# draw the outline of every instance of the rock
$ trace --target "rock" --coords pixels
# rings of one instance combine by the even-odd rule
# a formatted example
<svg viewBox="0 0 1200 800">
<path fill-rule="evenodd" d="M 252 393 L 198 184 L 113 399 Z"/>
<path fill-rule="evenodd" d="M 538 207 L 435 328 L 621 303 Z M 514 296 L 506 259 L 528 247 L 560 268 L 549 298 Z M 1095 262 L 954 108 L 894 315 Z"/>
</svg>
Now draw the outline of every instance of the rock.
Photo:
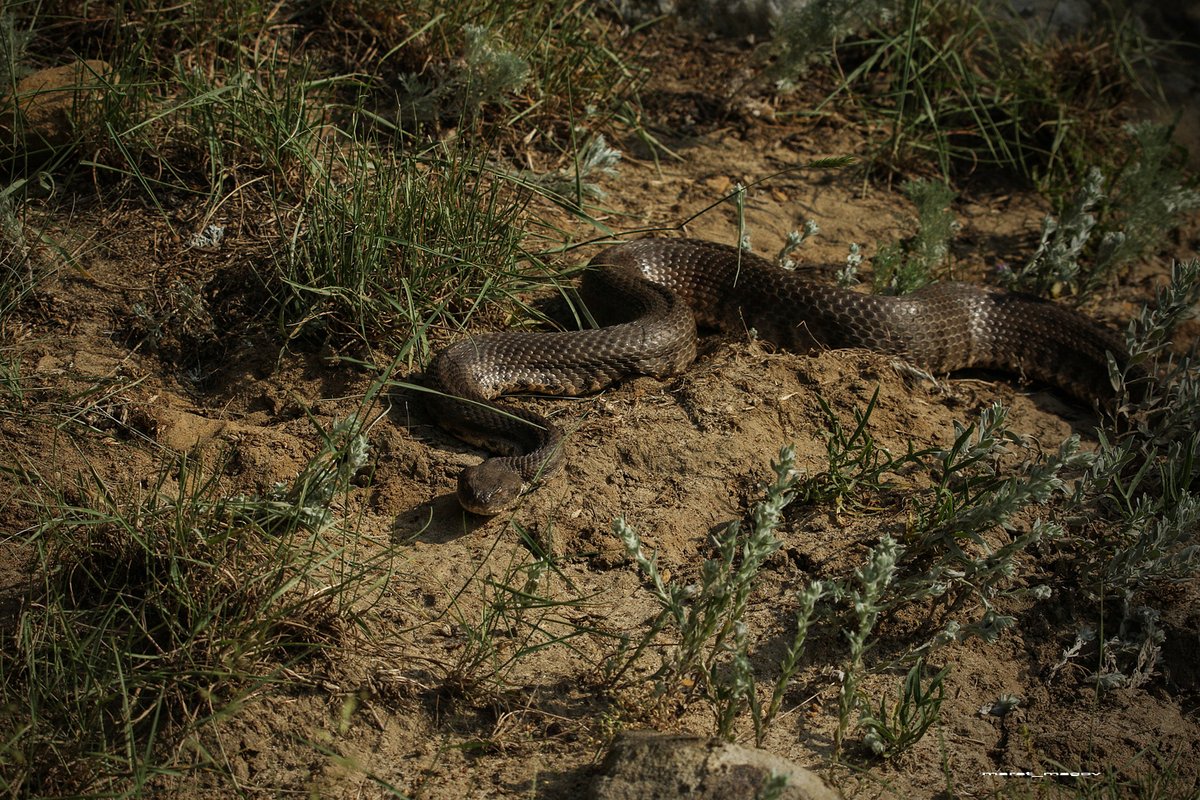
<svg viewBox="0 0 1200 800">
<path fill-rule="evenodd" d="M 589 797 L 593 800 L 728 800 L 751 800 L 759 795 L 772 773 L 787 776 L 787 784 L 777 796 L 781 800 L 840 800 L 840 794 L 828 787 L 815 773 L 768 752 L 689 735 L 667 734 L 651 731 L 622 733 L 612 746 L 590 788 Z"/>
<path fill-rule="evenodd" d="M 46 156 L 71 144 L 79 127 L 98 112 L 100 101 L 114 79 L 110 65 L 100 60 L 88 60 L 37 71 L 17 82 L 15 93 L 0 100 L 0 149 L 13 151 L 19 156 Z"/>
</svg>

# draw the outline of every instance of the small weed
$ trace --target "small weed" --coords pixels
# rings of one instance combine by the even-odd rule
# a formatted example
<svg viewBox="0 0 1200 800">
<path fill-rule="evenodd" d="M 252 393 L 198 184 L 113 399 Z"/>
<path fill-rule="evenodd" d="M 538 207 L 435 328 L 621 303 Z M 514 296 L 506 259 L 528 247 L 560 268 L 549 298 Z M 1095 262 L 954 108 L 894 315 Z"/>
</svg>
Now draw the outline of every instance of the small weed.
<svg viewBox="0 0 1200 800">
<path fill-rule="evenodd" d="M 895 705 L 889 710 L 885 699 L 880 699 L 878 711 L 866 711 L 860 716 L 858 724 L 864 731 L 863 744 L 874 755 L 891 759 L 904 752 L 921 739 L 932 725 L 938 720 L 945 693 L 943 681 L 950 668 L 946 667 L 930 677 L 927 687 L 922 685 L 924 662 L 919 657 L 908 673 L 901 687 Z"/>
<path fill-rule="evenodd" d="M 1124 266 L 1158 248 L 1183 215 L 1200 207 L 1200 194 L 1193 178 L 1186 176 L 1184 169 L 1185 151 L 1171 141 L 1173 130 L 1170 126 L 1145 121 L 1125 126 L 1125 132 L 1131 140 L 1130 158 L 1116 170 L 1110 187 L 1105 229 L 1120 231 L 1121 239 L 1110 259 L 1114 267 Z M 1102 271 L 1094 280 L 1106 277 Z"/>
<path fill-rule="evenodd" d="M 797 596 L 797 606 L 794 618 L 794 629 L 792 639 L 780 664 L 779 673 L 775 680 L 770 698 L 764 710 L 757 702 L 752 703 L 750 708 L 755 731 L 756 744 L 761 746 L 765 737 L 766 730 L 780 710 L 787 689 L 800 666 L 800 661 L 817 606 L 834 588 L 821 581 L 813 581 Z"/>
<path fill-rule="evenodd" d="M 537 173 L 526 170 L 508 174 L 514 183 L 531 188 L 539 194 L 573 212 L 581 212 L 588 201 L 603 200 L 607 195 L 597 180 L 603 177 L 613 177 L 618 174 L 617 165 L 622 156 L 620 151 L 610 147 L 602 133 L 588 137 L 569 168 L 561 168 L 545 173 Z"/>
<path fill-rule="evenodd" d="M 828 468 L 820 473 L 803 479 L 796 491 L 805 504 L 832 503 L 838 516 L 847 507 L 860 511 L 871 510 L 862 499 L 867 494 L 877 498 L 884 494 L 890 485 L 883 479 L 886 474 L 895 474 L 907 463 L 920 459 L 925 452 L 913 451 L 898 458 L 877 444 L 869 428 L 869 421 L 878 400 L 878 386 L 864 409 L 854 409 L 854 429 L 848 432 L 821 394 L 815 396 L 825 418 L 825 429 L 822 433 L 825 441 Z"/>
<path fill-rule="evenodd" d="M 470 695 L 504 690 L 511 674 L 537 652 L 560 645 L 570 647 L 571 639 L 594 632 L 572 621 L 568 612 L 579 607 L 585 600 L 577 598 L 555 599 L 550 590 L 550 578 L 558 569 L 543 553 L 530 560 L 515 556 L 507 562 L 501 574 L 474 575 L 453 595 L 447 610 L 462 644 L 452 662 L 445 669 L 444 684 L 458 694 Z M 518 527 L 518 532 L 528 546 L 532 541 L 528 533 Z M 464 596 L 468 591 L 480 594 L 469 601 Z M 470 611 L 471 605 L 479 605 L 478 611 Z M 541 548 L 529 546 L 536 554 Z"/>
<path fill-rule="evenodd" d="M 1044 220 L 1039 245 L 1033 256 L 1019 273 L 1004 276 L 1008 288 L 1049 296 L 1057 296 L 1079 285 L 1081 272 L 1080 261 L 1095 229 L 1097 221 L 1093 212 L 1104 199 L 1103 176 L 1099 169 L 1093 168 L 1088 174 L 1080 189 L 1065 207 L 1059 219 L 1049 215 Z M 1102 237 L 1098 270 L 1103 271 L 1115 252 L 1118 241 L 1114 232 Z"/>
<path fill-rule="evenodd" d="M 796 268 L 796 262 L 790 258 L 791 254 L 798 249 L 808 240 L 820 234 L 821 230 L 817 223 L 810 219 L 804 222 L 802 229 L 798 231 L 794 230 L 789 233 L 783 246 L 775 258 L 775 262 L 783 269 L 792 270 Z"/>
<path fill-rule="evenodd" d="M 933 468 L 937 481 L 929 497 L 921 501 L 922 510 L 905 542 L 911 543 L 904 562 L 903 576 L 896 581 L 895 594 L 889 602 L 902 603 L 933 597 L 944 599 L 950 612 L 976 603 L 984 609 L 979 619 L 961 628 L 955 622 L 951 631 L 936 635 L 939 642 L 948 634 L 960 639 L 972 634 L 991 642 L 1016 620 L 997 611 L 998 599 L 1027 592 L 1012 585 L 1020 556 L 1036 544 L 1060 539 L 1064 533 L 1058 525 L 1036 517 L 1024 532 L 1014 533 L 1013 520 L 1020 514 L 1069 495 L 1066 475 L 1076 474 L 1092 465 L 1092 455 L 1080 451 L 1078 437 L 1070 437 L 1053 456 L 1041 454 L 1001 473 L 997 459 L 1014 440 L 1004 427 L 1005 410 L 995 405 L 982 414 L 979 423 L 964 427 L 956 423 L 956 440 L 950 448 L 937 454 L 941 465 Z M 1009 532 L 998 547 L 987 534 L 997 528 Z M 1044 600 L 1050 592 L 1044 587 L 1034 587 L 1027 591 Z"/>
<path fill-rule="evenodd" d="M 906 294 L 926 285 L 943 271 L 948 261 L 950 243 L 959 228 L 949 207 L 957 194 L 946 184 L 939 181 L 906 181 L 902 190 L 916 206 L 918 214 L 918 233 L 908 241 L 881 246 L 873 260 L 875 292 L 887 294 Z"/>
</svg>

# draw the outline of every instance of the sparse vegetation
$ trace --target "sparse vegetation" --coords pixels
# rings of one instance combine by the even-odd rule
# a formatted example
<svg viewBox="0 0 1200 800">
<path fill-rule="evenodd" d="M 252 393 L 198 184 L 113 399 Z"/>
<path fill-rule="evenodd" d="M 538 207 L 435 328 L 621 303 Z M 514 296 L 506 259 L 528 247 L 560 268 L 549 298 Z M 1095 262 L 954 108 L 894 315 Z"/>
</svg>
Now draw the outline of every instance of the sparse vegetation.
<svg viewBox="0 0 1200 800">
<path fill-rule="evenodd" d="M 136 793 L 160 775 L 189 767 L 169 754 L 174 745 L 237 707 L 239 700 L 271 684 L 290 681 L 293 669 L 353 637 L 362 614 L 388 573 L 387 555 L 361 560 L 329 536 L 335 517 L 329 506 L 367 459 L 364 433 L 351 420 L 330 431 L 326 446 L 294 481 L 265 496 L 221 497 L 218 469 L 187 458 L 163 465 L 143 491 L 112 486 L 96 473 L 80 477 L 80 483 L 36 498 L 37 523 L 29 530 L 10 537 L 33 549 L 38 582 L 27 594 L 18 613 L 12 643 L 0 659 L 0 704 L 7 712 L 0 730 L 3 791 L 10 796 Z"/>
<path fill-rule="evenodd" d="M 551 795 L 592 764 L 615 730 L 643 725 L 690 731 L 806 755 L 833 779 L 881 781 L 905 794 L 909 769 L 953 795 L 1036 796 L 956 771 L 964 753 L 999 763 L 1035 752 L 1048 705 L 1024 703 L 1032 687 L 1077 719 L 1121 714 L 1151 691 L 1185 732 L 1190 689 L 1164 674 L 1195 621 L 1185 613 L 1200 569 L 1200 367 L 1176 334 L 1200 301 L 1193 233 L 1170 239 L 1200 201 L 1168 126 L 1123 123 L 1149 40 L 1114 15 L 1072 40 L 1033 39 L 971 0 L 810 3 L 780 19 L 765 68 L 745 41 L 718 45 L 685 32 L 628 29 L 604 5 L 569 0 L 282 3 L 17 0 L 0 11 L 0 627 L 0 789 L 4 797 L 291 793 L 333 797 L 368 779 L 393 796 L 475 789 L 487 769 L 505 796 Z M 573 450 L 616 439 L 609 477 L 568 471 L 502 523 L 467 519 L 447 497 L 449 481 L 472 456 L 441 440 L 405 389 L 438 345 L 467 331 L 545 323 L 580 242 L 671 224 L 766 247 L 775 238 L 782 267 L 802 270 L 812 251 L 845 253 L 843 225 L 824 204 L 865 190 L 889 202 L 886 214 L 916 213 L 917 234 L 898 243 L 865 218 L 876 292 L 903 293 L 945 276 L 963 175 L 983 172 L 1012 194 L 1037 186 L 1052 214 L 1004 281 L 1040 295 L 1097 299 L 1135 263 L 1162 288 L 1129 329 L 1134 372 L 1111 375 L 1119 398 L 1092 436 L 1080 415 L 1060 444 L 1032 402 L 998 404 L 984 387 L 898 406 L 891 368 L 878 361 L 782 378 L 756 344 L 750 371 L 694 397 L 673 383 L 658 405 L 687 415 L 676 428 L 625 402 L 649 383 L 568 410 L 581 421 Z M 22 76 L 63 63 L 66 54 L 107 62 L 84 109 L 72 105 L 47 158 L 29 158 L 9 95 Z M 1045 789 L 1052 797 L 1192 796 L 1196 766 L 1131 738 L 1139 753 L 1119 763 L 1069 764 L 1105 772 L 1098 780 Z M 947 715 L 973 714 L 981 701 L 996 740 L 949 741 Z M 795 179 L 802 169 L 848 165 L 857 157 L 871 168 L 856 186 Z M 1019 668 L 972 686 L 951 663 L 962 654 Z M 737 447 L 790 437 L 770 472 Z M 753 437 L 742 426 L 758 412 L 771 414 L 780 438 Z M 1185 253 L 1168 278 L 1154 258 L 1165 242 Z M 837 281 L 852 285 L 865 252 L 853 244 Z M 760 226 L 764 197 L 793 217 L 777 227 Z M 691 454 L 691 433 L 710 435 L 730 452 Z M 1105 749 L 1069 741 L 1057 753 L 1083 762 Z M 1026 218 L 1005 231 L 1020 241 L 1037 223 Z M 732 154 L 717 167 L 710 130 Z"/>
</svg>

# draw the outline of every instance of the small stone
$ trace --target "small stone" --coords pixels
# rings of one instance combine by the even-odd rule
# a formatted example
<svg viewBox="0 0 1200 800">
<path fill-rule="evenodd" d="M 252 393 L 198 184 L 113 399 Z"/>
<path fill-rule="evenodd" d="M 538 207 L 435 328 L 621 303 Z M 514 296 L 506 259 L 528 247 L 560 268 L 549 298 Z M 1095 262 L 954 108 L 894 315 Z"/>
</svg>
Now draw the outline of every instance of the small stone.
<svg viewBox="0 0 1200 800">
<path fill-rule="evenodd" d="M 732 188 L 732 181 L 726 176 L 720 175 L 704 178 L 702 182 L 707 189 L 716 194 L 725 194 Z"/>
</svg>

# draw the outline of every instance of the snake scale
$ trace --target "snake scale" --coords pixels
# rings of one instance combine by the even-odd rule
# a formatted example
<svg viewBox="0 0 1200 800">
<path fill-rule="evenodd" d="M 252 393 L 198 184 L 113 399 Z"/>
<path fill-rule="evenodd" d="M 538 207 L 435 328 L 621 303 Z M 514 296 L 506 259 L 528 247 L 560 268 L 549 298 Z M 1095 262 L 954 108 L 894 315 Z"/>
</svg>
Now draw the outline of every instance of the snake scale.
<svg viewBox="0 0 1200 800">
<path fill-rule="evenodd" d="M 944 374 L 967 367 L 1004 370 L 1048 383 L 1085 402 L 1112 395 L 1106 357 L 1110 352 L 1122 366 L 1127 356 L 1121 337 L 1073 311 L 1035 297 L 961 283 L 938 283 L 903 296 L 870 295 L 813 281 L 742 250 L 706 241 L 687 239 L 643 239 L 610 247 L 592 259 L 579 291 L 595 318 L 611 323 L 596 329 L 562 332 L 500 332 L 463 340 L 440 351 L 428 369 L 431 409 L 438 423 L 456 436 L 499 455 L 461 472 L 457 498 L 465 510 L 490 516 L 511 507 L 526 487 L 554 472 L 562 464 L 562 431 L 535 412 L 495 403 L 498 396 L 511 393 L 578 395 L 596 392 L 629 375 L 669 376 L 684 370 L 696 357 L 697 325 L 732 330 L 754 329 L 760 337 L 801 353 L 819 348 L 862 348 L 902 358 L 933 373 Z"/>
</svg>

